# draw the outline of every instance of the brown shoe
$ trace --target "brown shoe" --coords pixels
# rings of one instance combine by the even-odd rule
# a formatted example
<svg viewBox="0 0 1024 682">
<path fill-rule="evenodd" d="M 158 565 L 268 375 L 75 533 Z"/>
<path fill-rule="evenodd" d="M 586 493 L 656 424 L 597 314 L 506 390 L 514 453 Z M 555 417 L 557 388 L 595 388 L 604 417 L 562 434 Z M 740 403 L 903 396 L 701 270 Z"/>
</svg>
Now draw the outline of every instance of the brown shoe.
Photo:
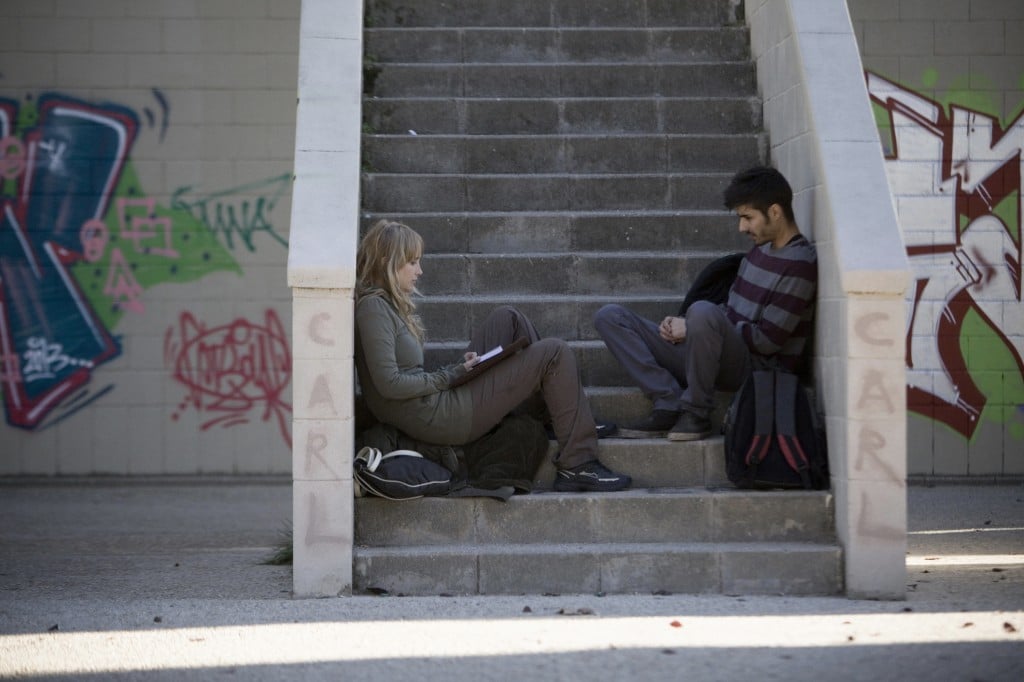
<svg viewBox="0 0 1024 682">
<path fill-rule="evenodd" d="M 699 416 L 691 412 L 683 411 L 675 425 L 669 429 L 667 436 L 670 441 L 683 441 L 700 440 L 711 434 L 711 427 L 710 420 Z"/>
<path fill-rule="evenodd" d="M 655 409 L 647 417 L 632 423 L 619 427 L 617 437 L 629 439 L 654 438 L 660 438 L 664 437 L 680 417 L 680 412 L 667 410 Z"/>
</svg>

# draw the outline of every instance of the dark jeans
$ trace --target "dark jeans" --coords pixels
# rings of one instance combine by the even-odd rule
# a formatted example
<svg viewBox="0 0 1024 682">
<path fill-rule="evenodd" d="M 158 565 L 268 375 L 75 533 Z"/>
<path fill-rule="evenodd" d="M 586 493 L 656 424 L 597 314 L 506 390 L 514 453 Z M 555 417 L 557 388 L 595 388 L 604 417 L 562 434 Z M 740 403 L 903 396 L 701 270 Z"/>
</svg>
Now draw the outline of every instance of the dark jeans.
<svg viewBox="0 0 1024 682">
<path fill-rule="evenodd" d="M 539 394 L 548 413 L 559 447 L 553 463 L 559 468 L 570 468 L 597 458 L 598 447 L 595 423 L 581 383 L 575 356 L 565 341 L 557 338 L 541 339 L 531 321 L 513 307 L 501 307 L 494 310 L 474 334 L 466 350 L 481 354 L 497 345 L 506 345 L 525 335 L 532 343 L 521 351 L 503 361 L 469 383 L 474 408 L 471 439 L 475 440 L 488 432 L 507 415 L 518 408 L 529 408 L 533 399 Z"/>
<path fill-rule="evenodd" d="M 612 354 L 652 402 L 654 409 L 691 412 L 706 419 L 714 407 L 715 390 L 736 391 L 751 371 L 750 353 L 737 330 L 729 321 L 721 307 L 706 301 L 696 301 L 686 312 L 687 336 L 684 342 L 673 344 L 661 338 L 657 324 L 640 316 L 617 304 L 606 305 L 597 312 L 594 322 L 596 329 Z"/>
</svg>

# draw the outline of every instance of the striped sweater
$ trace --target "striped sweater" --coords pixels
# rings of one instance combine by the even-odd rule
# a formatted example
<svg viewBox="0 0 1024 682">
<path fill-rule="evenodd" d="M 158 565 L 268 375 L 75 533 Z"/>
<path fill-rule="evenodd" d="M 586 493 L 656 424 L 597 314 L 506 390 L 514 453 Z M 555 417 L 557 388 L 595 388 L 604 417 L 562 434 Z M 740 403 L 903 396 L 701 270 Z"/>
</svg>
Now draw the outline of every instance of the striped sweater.
<svg viewBox="0 0 1024 682">
<path fill-rule="evenodd" d="M 752 355 L 755 366 L 777 366 L 792 371 L 798 371 L 802 354 L 812 331 L 817 279 L 816 249 L 804 236 L 799 234 L 779 250 L 773 250 L 770 243 L 752 248 L 743 260 L 725 306 L 728 318 L 736 326 Z"/>
</svg>

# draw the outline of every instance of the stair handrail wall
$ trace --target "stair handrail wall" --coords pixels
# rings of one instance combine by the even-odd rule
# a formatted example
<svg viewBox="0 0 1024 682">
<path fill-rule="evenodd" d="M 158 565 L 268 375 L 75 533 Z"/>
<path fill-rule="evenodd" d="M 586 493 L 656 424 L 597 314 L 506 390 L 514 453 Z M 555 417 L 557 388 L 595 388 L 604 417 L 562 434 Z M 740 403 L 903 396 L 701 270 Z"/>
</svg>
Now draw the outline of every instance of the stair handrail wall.
<svg viewBox="0 0 1024 682">
<path fill-rule="evenodd" d="M 363 56 L 363 0 L 301 0 L 296 131 L 290 241 L 287 277 L 292 290 L 293 382 L 292 448 L 293 462 L 293 594 L 297 597 L 326 597 L 352 594 L 354 513 L 352 470 L 354 426 L 353 301 L 359 210 L 362 70 Z"/>
<path fill-rule="evenodd" d="M 911 276 L 886 174 L 880 141 L 872 116 L 858 48 L 845 0 L 745 0 L 745 17 L 749 28 L 772 163 L 791 181 L 794 189 L 794 208 L 801 230 L 815 241 L 819 259 L 819 287 L 814 354 L 815 379 L 826 417 L 837 535 L 844 551 L 845 591 L 852 598 L 905 599 L 906 504 L 906 469 L 905 292 Z"/>
</svg>

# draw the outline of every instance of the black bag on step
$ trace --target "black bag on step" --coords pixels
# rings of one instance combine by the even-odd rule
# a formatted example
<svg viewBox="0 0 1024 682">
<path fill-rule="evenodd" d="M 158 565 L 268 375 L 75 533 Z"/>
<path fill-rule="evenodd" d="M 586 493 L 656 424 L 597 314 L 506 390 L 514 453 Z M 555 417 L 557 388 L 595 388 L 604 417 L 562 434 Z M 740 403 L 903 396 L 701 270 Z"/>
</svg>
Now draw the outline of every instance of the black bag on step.
<svg viewBox="0 0 1024 682">
<path fill-rule="evenodd" d="M 360 449 L 353 461 L 353 474 L 355 494 L 358 498 L 367 494 L 394 500 L 414 499 L 426 496 L 442 496 L 451 493 L 452 472 L 412 450 L 397 450 L 386 454 L 373 447 L 366 446 Z"/>
<path fill-rule="evenodd" d="M 779 370 L 760 370 L 754 372 L 735 395 L 724 420 L 726 471 L 729 480 L 739 488 L 790 488 L 823 489 L 829 487 L 829 479 L 825 432 L 808 390 L 800 385 L 795 374 Z"/>
</svg>

